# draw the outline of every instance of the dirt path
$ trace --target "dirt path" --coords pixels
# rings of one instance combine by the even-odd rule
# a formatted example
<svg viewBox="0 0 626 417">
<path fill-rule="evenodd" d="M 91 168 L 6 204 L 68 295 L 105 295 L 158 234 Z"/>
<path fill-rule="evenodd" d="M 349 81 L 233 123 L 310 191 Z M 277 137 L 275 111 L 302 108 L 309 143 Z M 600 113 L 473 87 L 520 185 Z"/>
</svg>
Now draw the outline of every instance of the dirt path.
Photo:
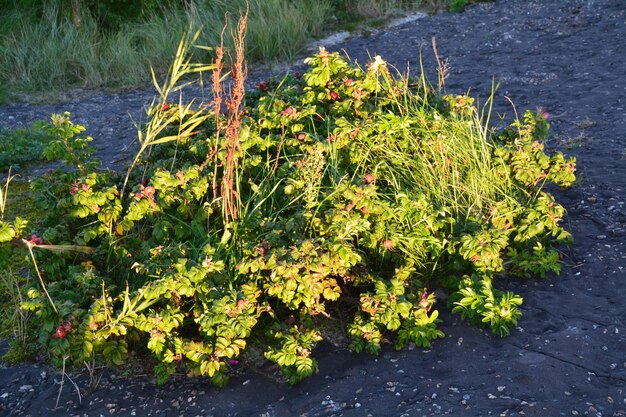
<svg viewBox="0 0 626 417">
<path fill-rule="evenodd" d="M 59 388 L 59 373 L 30 364 L 0 370 L 0 415 L 62 416 L 139 415 L 166 416 L 445 416 L 626 416 L 626 121 L 626 2 L 622 0 L 500 0 L 471 7 L 464 14 L 442 14 L 421 19 L 366 37 L 349 40 L 332 49 L 345 49 L 351 57 L 365 64 L 368 54 L 379 54 L 403 70 L 408 62 L 413 70 L 419 69 L 420 48 L 425 68 L 436 67 L 430 43 L 435 35 L 440 56 L 448 59 L 452 69 L 446 85 L 450 92 L 471 90 L 484 101 L 491 88 L 492 77 L 501 84 L 496 97 L 496 110 L 512 114 L 506 95 L 520 108 L 543 106 L 552 116 L 552 146 L 578 158 L 579 180 L 573 188 L 557 195 L 569 212 L 569 227 L 575 238 L 561 274 L 538 281 L 515 281 L 505 284 L 524 297 L 524 316 L 510 337 L 501 339 L 444 313 L 445 338 L 434 343 L 432 350 L 414 349 L 397 352 L 388 347 L 379 357 L 355 354 L 323 344 L 315 354 L 320 362 L 320 372 L 294 388 L 277 382 L 270 376 L 242 368 L 222 391 L 203 381 L 178 377 L 160 389 L 146 377 L 130 378 L 105 371 L 98 390 L 82 397 L 82 406 L 74 389 L 67 381 L 60 398 L 60 409 L 53 411 Z M 86 123 L 107 166 L 115 166 L 134 131 L 126 113 L 149 102 L 150 93 L 134 93 L 100 96 L 50 107 L 17 105 L 0 107 L 0 125 L 28 124 L 34 119 L 46 118 L 50 112 L 71 111 L 77 122 Z M 89 383 L 83 375 L 76 382 L 83 388 Z"/>
</svg>

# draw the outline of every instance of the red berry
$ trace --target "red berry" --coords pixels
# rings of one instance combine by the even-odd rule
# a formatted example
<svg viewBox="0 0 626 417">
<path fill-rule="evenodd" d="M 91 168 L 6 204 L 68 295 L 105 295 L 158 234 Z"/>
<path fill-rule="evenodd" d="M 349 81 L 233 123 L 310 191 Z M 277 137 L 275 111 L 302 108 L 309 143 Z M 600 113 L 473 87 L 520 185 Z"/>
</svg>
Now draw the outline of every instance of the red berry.
<svg viewBox="0 0 626 417">
<path fill-rule="evenodd" d="M 336 91 L 332 91 L 331 90 L 330 95 L 331 100 L 335 101 L 339 99 L 340 96 L 339 95 Z"/>
<path fill-rule="evenodd" d="M 297 117 L 298 113 L 296 109 L 293 107 L 289 107 L 284 110 L 283 110 L 281 114 L 286 117 L 290 117 L 294 118 Z"/>
<path fill-rule="evenodd" d="M 258 85 L 257 86 L 258 90 L 262 92 L 266 92 L 269 91 L 269 83 L 268 85 L 267 81 L 260 81 Z"/>
<path fill-rule="evenodd" d="M 384 240 L 383 245 L 386 248 L 384 249 L 391 250 L 393 248 L 394 244 L 395 243 L 391 240 L 387 239 L 388 240 Z"/>
<path fill-rule="evenodd" d="M 163 111 L 167 111 L 170 107 L 168 103 L 164 103 L 161 110 Z"/>
<path fill-rule="evenodd" d="M 299 133 L 297 139 L 300 141 L 304 141 L 306 139 L 306 135 L 303 133 Z"/>
<path fill-rule="evenodd" d="M 371 184 L 375 181 L 376 177 L 372 174 L 370 173 L 366 173 L 364 177 L 364 182 L 367 184 Z"/>
<path fill-rule="evenodd" d="M 32 234 L 29 240 L 27 241 L 29 242 L 33 245 L 40 245 L 44 243 L 43 239 L 35 234 Z"/>
<path fill-rule="evenodd" d="M 148 186 L 144 188 L 143 193 L 145 196 L 149 198 L 153 198 L 155 194 L 155 188 L 152 186 Z"/>
<path fill-rule="evenodd" d="M 64 327 L 62 326 L 58 326 L 56 329 L 55 333 L 51 336 L 54 338 L 65 338 L 67 333 Z"/>
</svg>

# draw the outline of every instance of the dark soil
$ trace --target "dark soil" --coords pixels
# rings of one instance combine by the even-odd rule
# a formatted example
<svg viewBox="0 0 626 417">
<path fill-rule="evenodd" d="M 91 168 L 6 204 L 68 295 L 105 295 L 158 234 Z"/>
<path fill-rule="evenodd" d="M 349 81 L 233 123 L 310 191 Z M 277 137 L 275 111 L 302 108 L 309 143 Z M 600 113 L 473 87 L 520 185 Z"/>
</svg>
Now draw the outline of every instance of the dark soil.
<svg viewBox="0 0 626 417">
<path fill-rule="evenodd" d="M 164 387 L 157 387 L 150 377 L 108 369 L 97 371 L 102 377 L 96 391 L 89 392 L 87 375 L 76 375 L 74 379 L 82 393 L 82 405 L 75 389 L 67 378 L 55 411 L 61 373 L 34 363 L 0 369 L 0 415 L 62 416 L 139 415 L 172 416 L 475 416 L 626 416 L 626 152 L 626 2 L 622 0 L 500 0 L 473 6 L 461 14 L 439 14 L 332 46 L 333 50 L 345 49 L 351 58 L 366 64 L 368 55 L 378 54 L 401 69 L 419 70 L 420 52 L 425 69 L 437 67 L 430 41 L 435 35 L 439 54 L 449 62 L 452 70 L 445 86 L 450 93 L 470 90 L 484 102 L 491 90 L 492 79 L 501 84 L 496 96 L 496 111 L 512 116 L 514 110 L 504 97 L 509 97 L 519 110 L 541 106 L 551 114 L 552 146 L 578 158 L 578 180 L 572 189 L 556 193 L 569 212 L 568 226 L 576 241 L 566 252 L 562 274 L 537 281 L 513 281 L 500 283 L 524 296 L 523 318 L 508 338 L 500 338 L 445 313 L 442 327 L 447 337 L 434 343 L 431 350 L 411 349 L 395 352 L 390 346 L 378 357 L 356 354 L 325 344 L 315 352 L 321 366 L 318 374 L 293 387 L 280 382 L 274 375 L 274 369 L 241 365 L 225 389 L 214 388 L 208 381 L 177 376 Z M 51 112 L 71 111 L 75 121 L 87 125 L 106 167 L 121 167 L 129 153 L 125 148 L 136 135 L 128 114 L 138 115 L 137 110 L 150 101 L 151 91 L 99 96 L 61 104 L 36 106 L 18 104 L 0 107 L 0 125 L 28 125 L 35 119 L 46 119 Z"/>
</svg>

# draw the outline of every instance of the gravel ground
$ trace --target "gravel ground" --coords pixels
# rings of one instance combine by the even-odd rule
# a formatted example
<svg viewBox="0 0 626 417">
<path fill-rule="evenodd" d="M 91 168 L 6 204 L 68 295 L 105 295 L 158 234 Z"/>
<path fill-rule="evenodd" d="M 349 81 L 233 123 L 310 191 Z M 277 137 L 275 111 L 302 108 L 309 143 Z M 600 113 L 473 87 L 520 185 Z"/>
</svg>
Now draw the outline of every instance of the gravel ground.
<svg viewBox="0 0 626 417">
<path fill-rule="evenodd" d="M 491 91 L 492 79 L 501 84 L 495 98 L 495 110 L 511 118 L 514 111 L 507 97 L 520 109 L 541 106 L 551 114 L 552 136 L 550 147 L 578 157 L 579 180 L 570 191 L 556 191 L 558 200 L 569 210 L 568 227 L 575 239 L 560 275 L 537 281 L 512 281 L 502 284 L 524 296 L 524 316 L 510 337 L 500 338 L 443 313 L 445 338 L 434 343 L 431 351 L 415 348 L 397 352 L 388 347 L 377 357 L 356 354 L 323 343 L 315 353 L 320 363 L 320 373 L 291 388 L 276 378 L 272 367 L 241 365 L 226 388 L 217 390 L 205 380 L 176 377 L 164 387 L 156 387 L 150 377 L 131 371 L 99 370 L 99 388 L 90 392 L 88 375 L 76 375 L 74 380 L 81 391 L 81 404 L 75 388 L 67 379 L 55 410 L 61 373 L 37 364 L 0 368 L 0 415 L 63 416 L 137 415 L 166 416 L 427 416 L 626 416 L 626 246 L 626 109 L 626 0 L 502 0 L 473 6 L 461 14 L 441 14 L 418 19 L 365 36 L 345 40 L 328 49 L 346 51 L 351 58 L 366 64 L 368 55 L 378 54 L 401 69 L 419 70 L 420 56 L 427 71 L 437 66 L 430 42 L 436 36 L 439 55 L 452 66 L 446 86 L 451 93 L 468 91 L 484 102 Z M 78 100 L 52 105 L 17 104 L 0 107 L 0 126 L 27 125 L 54 112 L 71 111 L 76 122 L 86 124 L 105 166 L 119 169 L 127 159 L 135 132 L 129 113 L 138 120 L 142 106 L 150 102 L 151 90 L 120 94 L 94 94 Z"/>
</svg>

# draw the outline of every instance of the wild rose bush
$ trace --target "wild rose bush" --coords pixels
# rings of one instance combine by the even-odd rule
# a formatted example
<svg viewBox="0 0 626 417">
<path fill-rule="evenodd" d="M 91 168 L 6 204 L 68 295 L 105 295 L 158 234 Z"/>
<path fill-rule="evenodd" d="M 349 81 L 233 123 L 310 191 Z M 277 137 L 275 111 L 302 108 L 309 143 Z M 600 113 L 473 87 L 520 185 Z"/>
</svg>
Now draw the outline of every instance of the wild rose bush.
<svg viewBox="0 0 626 417">
<path fill-rule="evenodd" d="M 127 180 L 87 162 L 89 138 L 77 137 L 83 128 L 72 124 L 68 114 L 55 116 L 51 127 L 57 138 L 49 150 L 50 156 L 70 155 L 66 161 L 76 169 L 44 176 L 35 183 L 36 203 L 47 209 L 48 217 L 30 227 L 21 219 L 0 222 L 0 241 L 11 242 L 35 232 L 51 250 L 40 248 L 42 241 L 23 240 L 34 252 L 46 287 L 31 279 L 22 308 L 33 312 L 29 336 L 49 352 L 52 363 L 124 363 L 130 350 L 149 350 L 155 358 L 155 374 L 160 383 L 175 371 L 208 376 L 217 385 L 225 384 L 232 362 L 252 346 L 278 365 L 291 383 L 316 372 L 312 351 L 329 326 L 345 325 L 351 349 L 376 353 L 388 339 L 399 349 L 410 343 L 425 347 L 444 334 L 437 328 L 436 294 L 446 293 L 451 310 L 504 336 L 520 319 L 521 296 L 495 289 L 498 280 L 560 271 L 559 255 L 552 245 L 567 242 L 571 237 L 560 225 L 565 210 L 543 188 L 548 182 L 568 187 L 574 180 L 575 163 L 561 154 L 547 155 L 543 147 L 548 125 L 541 112 L 529 112 L 508 128 L 496 131 L 485 127 L 468 95 L 447 95 L 429 85 L 424 78 L 412 79 L 391 74 L 386 62 L 377 56 L 365 69 L 349 64 L 339 54 L 323 51 L 308 59 L 309 71 L 259 84 L 258 91 L 249 94 L 241 116 L 236 146 L 228 142 L 229 115 L 209 106 L 177 105 L 163 97 L 149 111 L 160 124 L 159 136 L 138 156 Z M 229 153 L 235 157 L 233 188 L 235 215 L 225 215 L 222 185 Z"/>
</svg>

